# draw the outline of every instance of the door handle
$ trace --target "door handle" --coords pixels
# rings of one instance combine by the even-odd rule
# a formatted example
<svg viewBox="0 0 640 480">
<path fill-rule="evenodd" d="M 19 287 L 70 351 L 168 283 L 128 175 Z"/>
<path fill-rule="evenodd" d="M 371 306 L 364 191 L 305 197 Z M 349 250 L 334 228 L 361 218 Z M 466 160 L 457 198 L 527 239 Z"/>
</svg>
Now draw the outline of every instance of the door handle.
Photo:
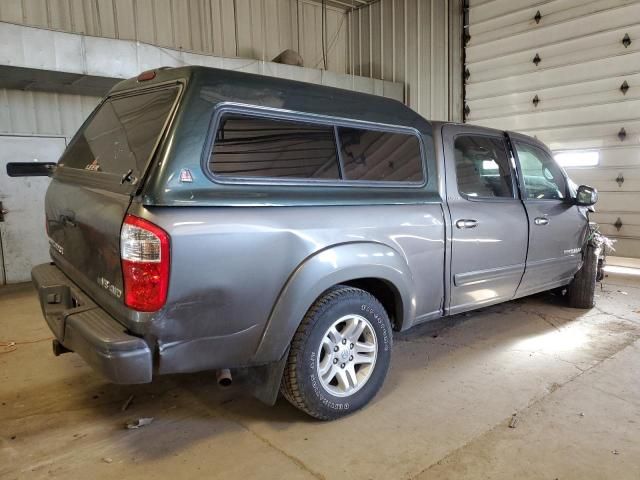
<svg viewBox="0 0 640 480">
<path fill-rule="evenodd" d="M 537 217 L 534 219 L 534 223 L 537 225 L 547 225 L 549 222 L 548 218 L 544 217 Z"/>
<path fill-rule="evenodd" d="M 478 221 L 473 219 L 461 219 L 456 221 L 456 227 L 460 229 L 465 229 L 474 228 L 478 225 Z"/>
</svg>

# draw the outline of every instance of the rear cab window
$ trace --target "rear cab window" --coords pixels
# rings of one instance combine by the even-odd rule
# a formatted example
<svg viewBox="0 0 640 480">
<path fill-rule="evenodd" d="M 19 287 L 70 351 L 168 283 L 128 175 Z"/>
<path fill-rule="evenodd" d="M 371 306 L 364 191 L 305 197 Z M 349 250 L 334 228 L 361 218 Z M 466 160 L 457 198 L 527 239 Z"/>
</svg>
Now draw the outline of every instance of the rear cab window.
<svg viewBox="0 0 640 480">
<path fill-rule="evenodd" d="M 408 134 L 379 131 L 356 128 L 338 127 L 338 131 L 344 168 L 344 178 L 349 180 L 384 181 L 413 182 L 421 183 L 424 179 L 421 157 L 421 151 L 417 137 Z"/>
<path fill-rule="evenodd" d="M 166 125 L 178 95 L 179 86 L 136 92 L 131 94 L 109 97 L 100 105 L 72 140 L 60 160 L 59 167 L 84 172 L 88 175 L 96 175 L 119 184 L 126 183 L 133 185 L 143 176 Z"/>
<path fill-rule="evenodd" d="M 223 113 L 218 122 L 212 149 L 208 161 L 209 172 L 219 179 L 253 180 L 258 179 L 305 180 L 338 183 L 350 182 L 357 184 L 368 182 L 380 184 L 386 183 L 424 185 L 425 174 L 420 143 L 417 134 L 307 122 L 303 120 L 275 118 L 234 113 Z"/>
</svg>

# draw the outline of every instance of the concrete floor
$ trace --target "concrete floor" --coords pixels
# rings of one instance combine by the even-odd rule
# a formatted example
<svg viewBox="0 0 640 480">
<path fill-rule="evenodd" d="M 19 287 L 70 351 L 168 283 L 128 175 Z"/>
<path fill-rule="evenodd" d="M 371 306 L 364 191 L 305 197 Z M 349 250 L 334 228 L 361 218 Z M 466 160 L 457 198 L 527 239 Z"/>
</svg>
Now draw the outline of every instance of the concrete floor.
<svg viewBox="0 0 640 480">
<path fill-rule="evenodd" d="M 118 386 L 105 383 L 74 354 L 56 358 L 51 354 L 50 335 L 29 285 L 0 289 L 0 342 L 17 341 L 16 350 L 0 346 L 0 412 L 0 478 L 82 478 L 103 479 L 142 478 L 257 478 L 263 479 L 304 478 L 393 479 L 418 478 L 560 478 L 640 478 L 640 276 L 609 276 L 593 311 L 565 309 L 558 297 L 547 294 L 508 303 L 418 328 L 396 337 L 392 368 L 382 391 L 367 409 L 332 424 L 313 421 L 281 400 L 272 409 L 243 394 L 238 386 L 221 392 L 214 384 L 212 373 L 165 377 L 145 386 Z M 154 417 L 153 423 L 135 431 L 122 428 L 129 418 Z M 120 408 L 131 394 L 135 397 L 125 413 Z M 508 427 L 514 412 L 518 421 L 514 429 Z"/>
</svg>

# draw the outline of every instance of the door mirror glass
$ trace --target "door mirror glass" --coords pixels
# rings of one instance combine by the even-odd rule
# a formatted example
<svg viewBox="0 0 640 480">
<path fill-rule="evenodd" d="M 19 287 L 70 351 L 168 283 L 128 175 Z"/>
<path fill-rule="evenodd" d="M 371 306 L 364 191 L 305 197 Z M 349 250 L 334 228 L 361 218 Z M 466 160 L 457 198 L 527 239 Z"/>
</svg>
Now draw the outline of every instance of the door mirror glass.
<svg viewBox="0 0 640 480">
<path fill-rule="evenodd" d="M 43 176 L 51 176 L 56 168 L 56 163 L 48 162 L 11 162 L 7 164 L 6 170 L 9 177 L 20 177 Z"/>
<path fill-rule="evenodd" d="M 595 204 L 598 199 L 598 195 L 597 190 L 593 187 L 585 185 L 582 185 L 578 187 L 576 195 L 576 204 L 582 206 L 591 206 Z"/>
</svg>

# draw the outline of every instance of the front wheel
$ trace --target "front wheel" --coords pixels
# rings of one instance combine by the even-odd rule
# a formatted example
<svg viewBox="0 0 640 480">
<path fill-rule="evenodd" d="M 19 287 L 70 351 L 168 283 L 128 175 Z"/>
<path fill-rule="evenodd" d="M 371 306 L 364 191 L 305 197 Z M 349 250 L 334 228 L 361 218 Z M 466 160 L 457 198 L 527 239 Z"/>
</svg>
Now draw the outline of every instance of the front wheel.
<svg viewBox="0 0 640 480">
<path fill-rule="evenodd" d="M 313 417 L 324 420 L 336 419 L 353 412 L 367 404 L 376 394 L 383 383 L 389 366 L 392 344 L 392 331 L 387 313 L 378 300 L 366 291 L 348 286 L 339 285 L 326 292 L 314 303 L 305 316 L 294 336 L 283 376 L 281 391 L 290 403 Z"/>
<path fill-rule="evenodd" d="M 567 298 L 569 306 L 575 308 L 589 309 L 595 307 L 595 290 L 598 276 L 599 256 L 599 248 L 592 245 L 588 244 L 584 255 L 583 264 L 581 268 L 575 276 L 573 280 L 569 285 L 567 291 Z"/>
</svg>

